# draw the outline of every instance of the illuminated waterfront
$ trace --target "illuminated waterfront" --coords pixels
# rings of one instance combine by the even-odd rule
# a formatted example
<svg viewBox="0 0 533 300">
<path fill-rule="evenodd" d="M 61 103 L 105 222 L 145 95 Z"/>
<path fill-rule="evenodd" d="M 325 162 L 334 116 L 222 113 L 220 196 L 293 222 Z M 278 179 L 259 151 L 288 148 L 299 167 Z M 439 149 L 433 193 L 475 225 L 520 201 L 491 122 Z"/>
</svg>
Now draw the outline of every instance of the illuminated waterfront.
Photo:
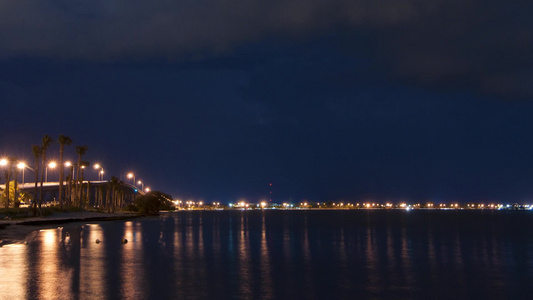
<svg viewBox="0 0 533 300">
<path fill-rule="evenodd" d="M 206 211 L 180 212 L 126 222 L 107 222 L 87 225 L 69 224 L 62 227 L 40 231 L 26 244 L 6 245 L 0 249 L 0 284 L 3 290 L 0 297 L 62 299 L 113 298 L 136 299 L 194 299 L 231 298 L 235 299 L 308 298 L 387 298 L 401 299 L 418 298 L 448 299 L 527 298 L 529 283 L 533 281 L 533 236 L 524 228 L 531 228 L 533 217 L 529 211 L 500 211 L 380 210 L 306 211 Z"/>
</svg>

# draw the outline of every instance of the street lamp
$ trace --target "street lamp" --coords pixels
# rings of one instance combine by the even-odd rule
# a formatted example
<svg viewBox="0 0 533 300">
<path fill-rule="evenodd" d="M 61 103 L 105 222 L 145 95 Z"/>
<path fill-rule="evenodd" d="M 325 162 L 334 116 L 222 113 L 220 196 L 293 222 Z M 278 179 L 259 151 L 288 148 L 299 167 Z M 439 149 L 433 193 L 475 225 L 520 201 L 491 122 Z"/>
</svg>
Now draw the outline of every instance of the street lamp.
<svg viewBox="0 0 533 300">
<path fill-rule="evenodd" d="M 4 167 L 7 166 L 8 162 L 6 158 L 2 158 L 1 160 L 0 158 L 0 166 Z"/>
<path fill-rule="evenodd" d="M 79 173 L 80 178 L 77 178 L 77 180 L 81 180 L 79 181 L 83 183 L 84 179 L 84 172 L 86 168 L 86 165 L 82 165 L 78 168 L 80 168 L 80 175 Z"/>
<path fill-rule="evenodd" d="M 26 166 L 24 162 L 20 162 L 17 164 L 17 168 L 22 170 L 22 188 L 24 188 L 24 170 Z"/>
<path fill-rule="evenodd" d="M 136 184 L 141 185 L 141 190 L 144 190 L 144 183 L 140 180 L 136 182 L 138 183 Z"/>
<path fill-rule="evenodd" d="M 94 169 L 100 169 L 100 171 L 98 173 L 98 180 L 102 180 L 103 182 L 103 178 L 104 170 L 102 166 L 98 164 L 95 164 L 94 167 Z"/>
<path fill-rule="evenodd" d="M 133 178 L 133 186 L 135 186 L 135 177 L 133 173 L 128 173 L 127 176 L 127 178 L 131 178 L 129 179 Z"/>
<path fill-rule="evenodd" d="M 22 170 L 22 188 L 24 188 L 25 182 L 25 169 L 27 168 L 34 172 L 35 172 L 35 170 L 28 166 L 23 162 L 19 162 L 17 165 L 17 168 Z"/>
<path fill-rule="evenodd" d="M 145 190 L 146 193 L 150 192 L 150 188 L 148 186 Z"/>
<path fill-rule="evenodd" d="M 47 178 L 48 168 L 53 169 L 57 166 L 56 162 L 53 161 L 51 162 L 46 166 L 45 171 L 45 182 L 48 182 Z"/>
<path fill-rule="evenodd" d="M 64 163 L 64 167 L 68 167 L 70 170 L 70 181 L 72 181 L 73 179 L 74 174 L 73 176 L 74 171 L 73 173 L 74 166 L 70 161 L 67 161 Z"/>
</svg>

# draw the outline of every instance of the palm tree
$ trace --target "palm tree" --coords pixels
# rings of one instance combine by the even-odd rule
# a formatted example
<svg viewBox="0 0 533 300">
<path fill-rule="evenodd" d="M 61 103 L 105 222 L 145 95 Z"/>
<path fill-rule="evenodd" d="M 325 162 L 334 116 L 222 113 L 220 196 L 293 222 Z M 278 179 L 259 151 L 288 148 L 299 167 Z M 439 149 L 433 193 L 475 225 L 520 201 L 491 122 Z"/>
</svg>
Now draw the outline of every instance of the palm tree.
<svg viewBox="0 0 533 300">
<path fill-rule="evenodd" d="M 107 182 L 106 189 L 106 197 L 105 210 L 107 210 L 107 212 L 110 212 L 111 206 L 110 207 L 111 199 L 111 180 Z"/>
<path fill-rule="evenodd" d="M 84 172 L 86 168 L 90 165 L 90 162 L 86 161 L 81 161 L 80 181 L 80 195 L 81 207 L 85 207 L 88 208 L 88 197 L 86 193 L 85 192 L 85 188 L 88 184 L 90 182 L 84 183 Z"/>
<path fill-rule="evenodd" d="M 90 207 L 90 203 L 91 195 L 90 191 L 91 185 L 90 181 L 87 182 L 86 197 L 85 195 L 86 199 L 86 209 L 89 209 Z"/>
<path fill-rule="evenodd" d="M 37 212 L 37 193 L 38 189 L 39 173 L 40 160 L 42 153 L 42 151 L 41 146 L 37 145 L 33 145 L 32 147 L 32 151 L 34 155 L 35 161 L 34 170 L 35 178 L 34 197 L 32 205 L 33 207 L 33 215 L 36 216 Z"/>
<path fill-rule="evenodd" d="M 113 176 L 110 181 L 111 183 L 112 190 L 111 209 L 113 213 L 114 213 L 116 209 L 117 195 L 118 189 L 120 186 L 120 182 L 117 178 Z"/>
<path fill-rule="evenodd" d="M 76 152 L 78 155 L 77 171 L 76 178 L 77 183 L 76 188 L 76 201 L 78 205 L 81 205 L 80 192 L 81 192 L 80 179 L 80 171 L 82 164 L 82 157 L 86 152 L 88 148 L 85 144 L 84 146 L 76 146 Z"/>
<path fill-rule="evenodd" d="M 47 135 L 43 135 L 45 136 L 42 139 L 42 146 L 41 151 L 42 149 L 41 166 L 42 166 L 41 173 L 40 191 L 39 202 L 39 207 L 40 209 L 43 199 L 43 190 L 44 174 L 46 166 L 45 167 L 46 161 L 46 153 L 49 146 L 53 141 L 51 137 Z"/>
<path fill-rule="evenodd" d="M 63 209 L 63 191 L 64 171 L 63 160 L 64 146 L 67 145 L 71 145 L 72 141 L 69 137 L 62 135 L 60 135 L 58 139 L 59 144 L 60 144 L 59 173 L 59 193 L 58 197 L 60 205 L 60 208 Z"/>
<path fill-rule="evenodd" d="M 7 163 L 4 170 L 4 174 L 6 182 L 5 187 L 5 191 L 4 189 L 5 195 L 5 208 L 7 208 L 9 207 L 10 197 L 10 178 L 12 167 L 12 162 L 13 162 L 11 158 L 7 158 Z"/>
<path fill-rule="evenodd" d="M 19 201 L 18 180 L 18 168 L 14 167 L 12 171 L 14 180 L 14 195 L 13 206 L 14 208 L 18 208 L 19 206 Z"/>
<path fill-rule="evenodd" d="M 74 200 L 73 196 L 74 197 L 75 196 L 73 193 L 74 185 L 73 187 L 74 181 L 74 164 L 71 164 L 70 166 L 69 175 L 67 175 L 66 179 L 68 182 L 68 202 L 67 206 L 71 206 Z M 65 196 L 67 196 L 67 193 L 65 193 Z"/>
</svg>

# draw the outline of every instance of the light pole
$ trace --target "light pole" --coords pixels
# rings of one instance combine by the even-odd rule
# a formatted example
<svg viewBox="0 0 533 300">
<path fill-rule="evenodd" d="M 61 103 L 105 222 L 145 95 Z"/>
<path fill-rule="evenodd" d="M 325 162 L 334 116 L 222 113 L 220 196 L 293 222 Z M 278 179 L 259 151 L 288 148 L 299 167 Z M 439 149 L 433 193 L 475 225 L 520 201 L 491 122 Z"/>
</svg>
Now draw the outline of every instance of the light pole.
<svg viewBox="0 0 533 300">
<path fill-rule="evenodd" d="M 94 169 L 100 169 L 98 173 L 98 180 L 104 181 L 103 180 L 103 178 L 104 170 L 102 166 L 98 164 L 95 164 L 94 167 Z"/>
<path fill-rule="evenodd" d="M 70 182 L 74 181 L 73 180 L 73 167 L 74 167 L 72 163 L 70 161 L 66 161 L 64 164 L 64 167 L 68 167 L 70 170 L 69 169 L 70 176 L 69 174 L 70 178 Z"/>
<path fill-rule="evenodd" d="M 45 171 L 45 182 L 48 182 L 47 178 L 48 168 L 53 169 L 57 166 L 56 162 L 53 161 L 51 162 L 46 166 Z"/>
<path fill-rule="evenodd" d="M 35 172 L 35 170 L 28 166 L 23 162 L 19 162 L 17 165 L 17 168 L 22 170 L 22 188 L 24 188 L 25 182 L 25 169 L 27 168 L 31 170 L 33 172 Z"/>
<path fill-rule="evenodd" d="M 3 159 L 0 159 L 0 166 L 5 167 L 7 166 L 8 162 L 9 161 L 5 158 L 1 158 Z M 7 182 L 6 185 L 7 187 Z"/>
<path fill-rule="evenodd" d="M 140 180 L 136 182 L 138 183 L 136 184 L 140 184 L 141 186 L 141 190 L 144 190 L 144 183 Z"/>
<path fill-rule="evenodd" d="M 148 186 L 145 190 L 146 194 L 147 193 L 151 191 L 149 187 Z"/>
<path fill-rule="evenodd" d="M 127 178 L 131 178 L 129 179 L 133 178 L 133 185 L 135 188 L 136 184 L 135 186 L 136 181 L 135 180 L 135 176 L 134 174 L 130 172 L 130 173 L 127 174 Z"/>
<path fill-rule="evenodd" d="M 84 175 L 84 171 L 86 167 L 85 165 L 81 165 L 80 168 L 81 175 L 80 173 L 81 179 L 80 177 L 81 183 L 83 183 Z"/>
<path fill-rule="evenodd" d="M 25 184 L 24 180 L 25 182 L 24 178 L 25 179 L 24 173 L 25 175 L 24 171 L 26 166 L 24 162 L 20 162 L 17 164 L 17 168 L 22 170 L 22 188 L 24 188 L 24 182 Z"/>
</svg>

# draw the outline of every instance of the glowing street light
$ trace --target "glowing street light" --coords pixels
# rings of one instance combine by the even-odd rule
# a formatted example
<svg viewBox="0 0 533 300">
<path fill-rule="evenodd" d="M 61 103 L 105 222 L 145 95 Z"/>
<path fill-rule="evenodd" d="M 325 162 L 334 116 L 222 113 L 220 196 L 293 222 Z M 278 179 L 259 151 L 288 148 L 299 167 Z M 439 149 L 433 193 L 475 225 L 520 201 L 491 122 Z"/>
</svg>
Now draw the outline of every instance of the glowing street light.
<svg viewBox="0 0 533 300">
<path fill-rule="evenodd" d="M 67 161 L 64 163 L 64 167 L 66 167 L 70 168 L 70 178 L 71 182 L 73 180 L 74 172 L 74 165 L 70 162 L 72 161 Z"/>
<path fill-rule="evenodd" d="M 26 168 L 27 168 L 35 172 L 33 169 L 28 166 L 23 162 L 19 162 L 17 165 L 17 168 L 22 170 L 22 188 L 24 188 L 25 180 L 25 172 L 24 172 Z"/>
<path fill-rule="evenodd" d="M 47 177 L 48 172 L 48 168 L 53 169 L 57 166 L 56 162 L 53 161 L 51 162 L 46 166 L 45 171 L 45 182 L 48 182 Z"/>
<path fill-rule="evenodd" d="M 3 159 L 0 159 L 0 166 L 4 167 L 7 166 L 8 162 L 9 161 L 5 158 L 1 158 Z"/>
<path fill-rule="evenodd" d="M 98 180 L 104 181 L 103 180 L 103 178 L 104 170 L 102 166 L 98 164 L 95 164 L 94 167 L 94 169 L 100 169 L 100 171 L 98 173 Z"/>
<path fill-rule="evenodd" d="M 148 186 L 145 190 L 146 193 L 150 192 L 150 188 Z"/>
<path fill-rule="evenodd" d="M 136 182 L 138 183 L 136 184 L 141 185 L 141 190 L 144 190 L 144 183 L 140 180 Z"/>
<path fill-rule="evenodd" d="M 127 178 L 132 179 L 133 177 L 133 186 L 135 186 L 135 181 L 136 183 L 135 179 L 135 175 L 134 174 L 130 172 L 130 173 L 127 174 Z"/>
</svg>

